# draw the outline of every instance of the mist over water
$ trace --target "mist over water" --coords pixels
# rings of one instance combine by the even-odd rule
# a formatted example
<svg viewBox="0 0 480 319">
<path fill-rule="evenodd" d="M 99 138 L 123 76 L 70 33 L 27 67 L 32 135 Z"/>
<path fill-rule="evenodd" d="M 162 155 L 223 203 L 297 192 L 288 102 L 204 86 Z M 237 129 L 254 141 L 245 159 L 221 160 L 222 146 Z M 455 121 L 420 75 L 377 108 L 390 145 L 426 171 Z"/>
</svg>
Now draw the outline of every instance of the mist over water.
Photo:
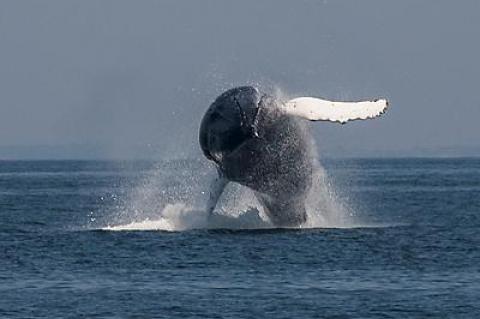
<svg viewBox="0 0 480 319">
<path fill-rule="evenodd" d="M 222 197 L 213 215 L 209 217 L 204 207 L 205 202 L 189 204 L 189 201 L 163 204 L 159 199 L 147 198 L 142 198 L 128 205 L 133 208 L 121 211 L 118 215 L 114 215 L 108 225 L 101 229 L 108 230 L 151 230 L 180 231 L 192 229 L 216 228 L 235 229 L 249 229 L 270 228 L 274 227 L 264 213 L 262 208 L 251 191 L 242 186 L 232 184 Z M 342 228 L 359 226 L 355 222 L 352 214 L 347 211 L 340 202 L 336 201 L 333 191 L 329 189 L 329 185 L 323 184 L 316 184 L 313 188 L 327 193 L 311 193 L 307 202 L 307 222 L 298 228 Z M 324 182 L 324 176 L 318 180 Z"/>
<path fill-rule="evenodd" d="M 111 213 L 106 226 L 100 227 L 105 230 L 149 230 L 180 231 L 192 229 L 212 229 L 216 228 L 235 229 L 249 229 L 270 228 L 275 227 L 270 222 L 253 192 L 248 188 L 233 182 L 229 183 L 221 197 L 212 216 L 208 216 L 206 209 L 206 204 L 209 194 L 209 186 L 216 173 L 214 167 L 205 160 L 195 161 L 183 161 L 160 164 L 153 168 L 146 177 L 130 190 L 128 195 L 122 203 Z M 360 226 L 352 210 L 348 208 L 336 195 L 335 189 L 325 170 L 316 158 L 312 180 L 312 186 L 306 199 L 307 222 L 298 228 L 342 228 Z"/>
</svg>

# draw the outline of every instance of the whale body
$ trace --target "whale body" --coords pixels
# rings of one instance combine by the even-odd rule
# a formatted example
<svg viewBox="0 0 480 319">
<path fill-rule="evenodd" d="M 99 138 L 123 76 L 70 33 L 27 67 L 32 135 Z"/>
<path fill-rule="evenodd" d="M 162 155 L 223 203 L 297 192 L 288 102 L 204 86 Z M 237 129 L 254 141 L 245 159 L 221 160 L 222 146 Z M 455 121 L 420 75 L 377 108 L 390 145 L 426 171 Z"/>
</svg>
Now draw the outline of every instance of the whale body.
<svg viewBox="0 0 480 319">
<path fill-rule="evenodd" d="M 227 182 L 235 182 L 250 188 L 264 208 L 266 214 L 276 227 L 296 227 L 306 222 L 305 200 L 312 183 L 313 158 L 310 133 L 305 119 L 313 121 L 324 120 L 344 123 L 349 120 L 370 118 L 380 115 L 385 111 L 387 104 L 386 100 L 377 100 L 369 102 L 333 102 L 315 98 L 303 97 L 284 102 L 251 86 L 244 86 L 230 89 L 222 94 L 210 105 L 201 122 L 199 134 L 199 142 L 204 155 L 216 164 L 218 176 L 212 185 L 207 209 L 211 214 Z"/>
</svg>

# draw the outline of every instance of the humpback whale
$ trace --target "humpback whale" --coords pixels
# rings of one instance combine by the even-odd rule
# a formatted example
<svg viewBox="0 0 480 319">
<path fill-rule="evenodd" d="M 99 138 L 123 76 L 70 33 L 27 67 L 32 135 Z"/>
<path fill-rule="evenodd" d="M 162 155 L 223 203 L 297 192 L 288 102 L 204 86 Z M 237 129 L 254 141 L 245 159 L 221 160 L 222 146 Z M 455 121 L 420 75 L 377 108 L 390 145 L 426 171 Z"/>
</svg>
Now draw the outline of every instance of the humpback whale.
<svg viewBox="0 0 480 319">
<path fill-rule="evenodd" d="M 384 99 L 360 102 L 337 102 L 311 97 L 301 97 L 286 101 L 261 92 L 253 86 L 243 86 L 230 89 L 219 96 L 208 108 L 200 124 L 199 137 L 200 146 L 206 158 L 215 163 L 218 174 L 211 187 L 207 210 L 210 215 L 215 208 L 216 204 L 228 182 L 235 182 L 250 188 L 264 208 L 266 214 L 275 227 L 296 227 L 306 222 L 305 200 L 312 182 L 313 158 L 312 149 L 309 145 L 311 139 L 306 121 L 330 121 L 344 124 L 348 121 L 373 118 L 381 115 L 387 110 L 388 102 Z"/>
</svg>

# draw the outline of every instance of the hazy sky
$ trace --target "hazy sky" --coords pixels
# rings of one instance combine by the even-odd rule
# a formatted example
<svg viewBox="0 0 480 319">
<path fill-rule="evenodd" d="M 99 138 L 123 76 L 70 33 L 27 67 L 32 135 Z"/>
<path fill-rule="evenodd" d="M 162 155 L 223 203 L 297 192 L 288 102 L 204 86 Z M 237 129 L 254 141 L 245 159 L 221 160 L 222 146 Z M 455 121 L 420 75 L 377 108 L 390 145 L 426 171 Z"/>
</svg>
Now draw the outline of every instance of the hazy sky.
<svg viewBox="0 0 480 319">
<path fill-rule="evenodd" d="M 200 153 L 197 140 L 200 119 L 210 102 L 223 90 L 232 86 L 255 82 L 266 88 L 278 88 L 291 95 L 311 95 L 334 99 L 353 100 L 382 96 L 390 99 L 391 107 L 387 115 L 379 120 L 353 123 L 345 126 L 314 122 L 312 126 L 320 148 L 332 154 L 401 155 L 421 154 L 426 150 L 454 147 L 480 150 L 480 63 L 480 1 L 332 1 L 118 1 L 83 1 L 51 0 L 36 1 L 0 0 L 0 149 L 40 145 L 63 149 L 68 153 L 76 147 L 88 157 L 88 146 L 100 147 L 111 156 L 123 157 L 149 150 L 156 156 L 196 156 Z"/>
</svg>

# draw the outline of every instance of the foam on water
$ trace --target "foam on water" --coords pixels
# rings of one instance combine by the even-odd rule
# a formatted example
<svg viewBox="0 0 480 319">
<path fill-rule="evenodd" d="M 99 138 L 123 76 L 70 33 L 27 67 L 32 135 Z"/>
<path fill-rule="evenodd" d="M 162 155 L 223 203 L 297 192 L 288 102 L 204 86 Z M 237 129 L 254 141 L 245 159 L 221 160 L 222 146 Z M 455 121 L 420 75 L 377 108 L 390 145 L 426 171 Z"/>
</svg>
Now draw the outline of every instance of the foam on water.
<svg viewBox="0 0 480 319">
<path fill-rule="evenodd" d="M 251 209 L 241 213 L 237 216 L 232 216 L 216 213 L 208 217 L 206 211 L 192 209 L 181 203 L 168 205 L 162 211 L 159 218 L 152 220 L 148 218 L 139 222 L 132 222 L 127 224 L 114 226 L 109 226 L 102 228 L 103 230 L 114 231 L 131 231 L 136 230 L 141 231 L 150 230 L 173 231 L 182 231 L 192 229 L 253 229 L 272 228 L 271 224 L 261 218 L 257 210 Z"/>
<path fill-rule="evenodd" d="M 208 216 L 205 207 L 208 194 L 209 181 L 216 174 L 212 168 L 206 166 L 199 170 L 186 165 L 182 168 L 161 166 L 154 169 L 149 177 L 132 190 L 130 198 L 126 201 L 119 211 L 113 214 L 107 225 L 101 229 L 111 231 L 155 230 L 168 231 L 181 231 L 193 229 L 262 229 L 275 227 L 270 222 L 250 189 L 234 183 L 229 183 L 222 196 L 213 215 Z M 341 228 L 362 227 L 366 226 L 355 220 L 353 212 L 344 205 L 337 197 L 333 187 L 320 163 L 316 161 L 312 187 L 306 200 L 307 223 L 298 228 Z"/>
</svg>

